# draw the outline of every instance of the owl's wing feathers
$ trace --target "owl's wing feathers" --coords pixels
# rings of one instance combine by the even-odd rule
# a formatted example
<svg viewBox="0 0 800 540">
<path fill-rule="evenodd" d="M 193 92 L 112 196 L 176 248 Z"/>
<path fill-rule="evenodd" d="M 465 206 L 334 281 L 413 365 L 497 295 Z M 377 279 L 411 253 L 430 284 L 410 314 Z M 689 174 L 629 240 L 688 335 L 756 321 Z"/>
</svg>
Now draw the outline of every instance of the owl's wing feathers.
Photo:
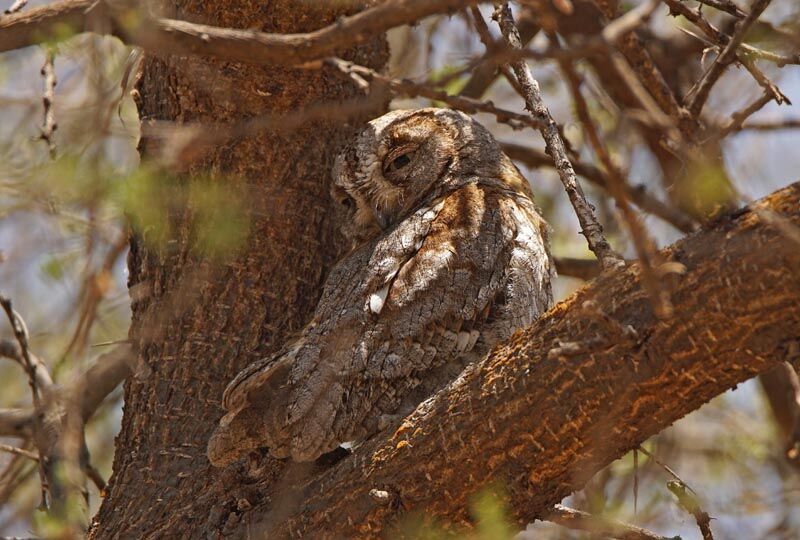
<svg viewBox="0 0 800 540">
<path fill-rule="evenodd" d="M 511 324 L 529 324 L 549 303 L 550 266 L 532 202 L 521 196 L 509 196 L 508 192 L 471 183 L 416 213 L 375 245 L 366 264 L 359 264 L 358 288 L 339 282 L 339 293 L 331 291 L 327 309 L 322 301 L 315 319 L 334 323 L 328 328 L 318 327 L 320 342 L 335 341 L 337 346 L 314 358 L 298 356 L 290 377 L 293 391 L 286 417 L 292 437 L 290 454 L 296 459 L 308 458 L 334 448 L 338 444 L 374 430 L 378 417 L 395 412 L 414 389 L 432 390 L 442 385 L 434 372 L 442 365 L 471 352 L 480 342 L 482 352 L 515 329 Z M 523 306 L 533 299 L 526 289 L 537 286 L 546 299 Z M 411 399 L 422 400 L 427 392 L 415 392 Z M 332 275 L 327 284 L 336 287 L 337 276 Z M 539 262 L 522 263 L 541 254 Z M 452 373 L 438 376 L 452 378 Z M 327 349 L 322 342 L 318 350 Z"/>
<path fill-rule="evenodd" d="M 269 442 L 271 454 L 278 457 L 291 455 L 296 459 L 312 459 L 322 452 L 309 450 L 308 435 L 300 436 L 305 442 L 292 444 L 294 425 L 301 421 L 307 432 L 320 434 L 324 428 L 314 421 L 330 413 L 332 419 L 336 412 L 331 410 L 347 390 L 337 382 L 352 370 L 349 352 L 359 348 L 361 358 L 368 359 L 370 346 L 363 340 L 366 325 L 370 322 L 369 304 L 379 311 L 380 289 L 390 283 L 400 269 L 419 249 L 433 222 L 443 206 L 443 201 L 436 201 L 408 217 L 401 225 L 372 244 L 368 244 L 350 254 L 331 270 L 313 320 L 305 328 L 300 337 L 278 354 L 253 363 L 240 372 L 228 385 L 223 395 L 223 406 L 227 413 L 222 419 L 208 446 L 208 456 L 215 465 L 226 465 L 252 449 Z"/>
<path fill-rule="evenodd" d="M 226 418 L 244 408 L 250 401 L 250 394 L 255 390 L 262 388 L 270 381 L 276 382 L 285 378 L 291 366 L 298 348 L 298 344 L 294 344 L 290 351 L 283 351 L 274 356 L 254 362 L 238 373 L 234 379 L 230 382 L 223 393 L 222 404 L 224 409 L 229 412 Z"/>
<path fill-rule="evenodd" d="M 245 370 L 227 388 L 223 402 L 230 416 L 252 417 L 248 406 L 256 400 L 264 422 L 258 436 L 275 457 L 289 456 L 298 461 L 311 460 L 341 443 L 374 432 L 380 416 L 393 413 L 402 405 L 425 397 L 425 391 L 441 386 L 434 376 L 435 369 L 457 358 L 486 349 L 519 326 L 532 321 L 549 303 L 550 264 L 540 231 L 530 225 L 536 214 L 531 202 L 500 189 L 470 184 L 417 211 L 375 242 L 361 247 L 339 263 L 329 276 L 313 320 L 286 353 Z"/>
</svg>

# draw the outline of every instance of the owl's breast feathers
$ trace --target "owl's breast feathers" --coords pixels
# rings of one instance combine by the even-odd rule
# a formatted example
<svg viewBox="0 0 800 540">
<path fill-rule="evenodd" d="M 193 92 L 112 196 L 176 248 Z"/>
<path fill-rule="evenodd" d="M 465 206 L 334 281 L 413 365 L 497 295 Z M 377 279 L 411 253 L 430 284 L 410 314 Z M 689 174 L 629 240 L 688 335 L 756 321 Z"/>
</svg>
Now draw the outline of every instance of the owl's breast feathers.
<svg viewBox="0 0 800 540">
<path fill-rule="evenodd" d="M 476 359 L 517 328 L 529 324 L 552 304 L 552 264 L 546 247 L 545 226 L 528 194 L 501 180 L 471 182 L 420 207 L 384 235 L 350 253 L 331 270 L 313 320 L 298 339 L 281 354 L 245 370 L 225 391 L 224 405 L 228 412 L 209 445 L 209 457 L 215 465 L 224 465 L 251 449 L 267 445 L 274 456 L 309 461 L 343 443 L 375 433 L 392 414 L 404 414 L 453 378 L 466 363 Z"/>
</svg>

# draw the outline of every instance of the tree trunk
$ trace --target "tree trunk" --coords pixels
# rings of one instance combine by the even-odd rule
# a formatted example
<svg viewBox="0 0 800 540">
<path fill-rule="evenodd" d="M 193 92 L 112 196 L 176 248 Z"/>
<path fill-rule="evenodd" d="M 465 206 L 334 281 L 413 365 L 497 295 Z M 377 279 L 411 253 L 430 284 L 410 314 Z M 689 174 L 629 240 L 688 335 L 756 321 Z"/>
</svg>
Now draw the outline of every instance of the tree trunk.
<svg viewBox="0 0 800 540">
<path fill-rule="evenodd" d="M 202 253 L 193 209 L 177 206 L 171 211 L 172 231 L 157 245 L 149 243 L 147 226 L 132 238 L 129 265 L 133 317 L 130 336 L 139 353 L 136 375 L 126 381 L 124 414 L 107 495 L 91 529 L 91 538 L 145 538 L 214 536 L 237 508 L 216 507 L 218 490 L 230 482 L 206 460 L 205 447 L 211 432 L 221 415 L 220 398 L 226 384 L 243 366 L 279 348 L 290 333 L 303 325 L 315 306 L 324 276 L 338 253 L 330 219 L 329 172 L 336 148 L 353 132 L 343 119 L 311 123 L 285 135 L 268 132 L 241 137 L 192 157 L 193 148 L 183 148 L 178 158 L 192 158 L 188 172 L 210 171 L 220 194 L 245 193 L 250 234 L 235 256 L 222 261 Z M 236 122 L 259 115 L 284 113 L 324 102 L 345 100 L 360 95 L 355 85 L 330 72 L 246 65 L 200 58 L 156 57 L 147 55 L 138 85 L 143 128 L 154 119 L 208 125 Z M 249 28 L 281 33 L 309 31 L 333 22 L 348 2 L 314 2 L 237 0 L 230 2 L 177 0 L 169 2 L 170 16 L 226 27 Z M 383 39 L 344 53 L 357 61 L 378 68 L 386 61 L 387 48 Z M 367 110 L 351 125 L 383 113 L 384 102 Z M 152 157 L 152 141 L 142 141 L 143 157 Z M 283 464 L 271 460 L 271 477 L 277 477 Z M 195 180 L 178 181 L 184 188 Z"/>
</svg>

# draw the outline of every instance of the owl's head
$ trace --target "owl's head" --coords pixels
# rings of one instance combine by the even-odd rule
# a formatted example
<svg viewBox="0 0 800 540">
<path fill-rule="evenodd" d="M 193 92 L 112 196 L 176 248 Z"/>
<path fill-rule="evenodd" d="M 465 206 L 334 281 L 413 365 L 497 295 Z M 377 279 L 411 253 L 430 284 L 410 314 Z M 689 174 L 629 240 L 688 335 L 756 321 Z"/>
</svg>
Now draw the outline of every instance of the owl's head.
<svg viewBox="0 0 800 540">
<path fill-rule="evenodd" d="M 451 109 L 424 108 L 426 109 L 393 111 L 371 121 L 341 153 L 334 163 L 332 194 L 339 208 L 344 215 L 342 231 L 353 244 L 372 238 L 404 218 L 423 202 L 478 178 L 493 178 L 501 180 L 510 167 L 519 175 L 487 129 L 465 114 Z"/>
</svg>

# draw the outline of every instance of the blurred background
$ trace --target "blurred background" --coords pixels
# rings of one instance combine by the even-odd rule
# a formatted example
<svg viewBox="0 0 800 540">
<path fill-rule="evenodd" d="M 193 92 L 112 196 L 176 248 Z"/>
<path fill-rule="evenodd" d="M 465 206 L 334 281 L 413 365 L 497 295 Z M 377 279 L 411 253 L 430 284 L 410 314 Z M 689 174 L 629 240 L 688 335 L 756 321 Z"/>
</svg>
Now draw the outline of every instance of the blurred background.
<svg viewBox="0 0 800 540">
<path fill-rule="evenodd" d="M 56 81 L 53 110 L 57 128 L 53 133 L 54 158 L 42 137 L 45 45 L 0 54 L 0 288 L 27 323 L 32 351 L 45 361 L 57 383 L 64 384 L 87 369 L 98 356 L 127 338 L 130 302 L 126 282 L 127 220 L 150 211 L 152 203 L 132 188 L 142 177 L 137 150 L 140 126 L 131 93 L 135 68 L 132 50 L 115 38 L 81 34 L 53 46 Z M 753 380 L 723 395 L 647 442 L 645 449 L 678 474 L 694 490 L 718 538 L 800 538 L 800 466 L 786 456 L 786 438 L 776 421 L 760 384 Z M 800 109 L 771 101 L 719 142 L 722 161 L 712 169 L 685 175 L 695 191 L 708 190 L 708 201 L 729 196 L 719 176 L 731 180 L 736 205 L 755 199 L 798 180 L 800 168 Z M 486 52 L 466 13 L 426 19 L 416 26 L 394 29 L 389 36 L 392 52 L 388 75 L 441 85 L 451 94 L 462 93 L 522 113 L 524 103 L 507 79 L 490 69 L 479 79 L 478 68 L 464 72 L 462 68 Z M 570 506 L 648 528 L 670 537 L 701 538 L 693 517 L 678 507 L 667 486 L 671 474 L 640 452 L 636 468 L 631 454 L 598 474 L 587 487 L 564 502 Z M 652 196 L 680 207 L 680 186 L 666 177 L 663 163 L 601 76 L 583 61 L 576 64 L 591 114 L 612 157 L 632 185 L 642 185 Z M 640 35 L 678 95 L 684 95 L 713 58 L 696 27 L 661 5 Z M 36 511 L 40 496 L 35 462 L 0 450 L 0 535 L 27 536 L 43 515 Z M 592 258 L 555 170 L 521 159 L 516 161 L 529 181 L 552 229 L 552 251 L 557 257 Z M 575 106 L 559 65 L 551 61 L 530 62 L 553 115 L 581 162 L 600 166 L 575 115 Z M 771 50 L 800 48 L 800 4 L 792 0 L 774 0 L 747 40 Z M 731 67 L 716 86 L 702 115 L 708 122 L 721 124 L 764 92 L 744 68 Z M 111 394 L 85 428 L 92 464 L 108 479 L 122 407 L 121 386 Z M 569 43 L 568 23 L 580 24 L 582 2 L 566 2 L 574 11 L 566 14 L 565 2 L 543 0 L 514 6 L 521 27 L 528 21 L 531 49 L 547 50 L 548 13 L 562 14 L 561 39 Z M 614 247 L 628 258 L 637 257 L 612 198 L 589 182 L 582 182 Z M 0 409 L 23 408 L 32 404 L 26 376 L 18 364 L 0 358 Z M 800 104 L 800 68 L 761 61 L 758 66 L 790 101 Z M 544 145 L 539 133 L 530 129 L 516 131 L 487 114 L 476 115 L 501 141 L 543 151 Z M 644 224 L 659 247 L 672 243 L 685 234 L 657 216 L 643 214 Z M 547 523 L 536 523 L 526 534 L 531 538 L 581 538 L 587 535 Z M 735 18 L 706 6 L 701 13 L 719 28 L 731 29 Z M 557 282 L 558 299 L 563 299 L 584 282 L 564 275 Z M 431 100 L 397 97 L 392 108 L 429 107 Z M 102 495 L 92 487 L 89 494 L 92 515 Z M 0 338 L 14 338 L 5 318 L 0 324 Z M 496 38 L 490 7 L 480 8 Z M 25 10 L 47 3 L 31 0 Z M 0 438 L 1 443 L 19 444 L 14 438 Z M 693 10 L 700 4 L 686 1 Z"/>
</svg>

